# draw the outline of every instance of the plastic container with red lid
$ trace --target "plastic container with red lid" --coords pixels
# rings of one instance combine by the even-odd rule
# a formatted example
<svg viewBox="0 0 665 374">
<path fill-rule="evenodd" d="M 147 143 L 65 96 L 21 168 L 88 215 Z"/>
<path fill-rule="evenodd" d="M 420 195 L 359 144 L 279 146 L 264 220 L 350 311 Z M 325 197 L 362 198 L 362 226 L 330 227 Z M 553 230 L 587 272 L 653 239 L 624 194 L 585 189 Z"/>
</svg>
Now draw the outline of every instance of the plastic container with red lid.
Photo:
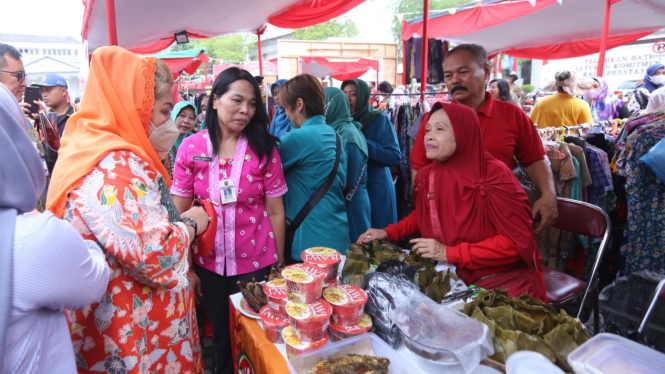
<svg viewBox="0 0 665 374">
<path fill-rule="evenodd" d="M 286 326 L 282 331 L 282 337 L 285 343 L 285 346 L 288 358 L 303 353 L 315 350 L 324 346 L 328 341 L 328 335 L 325 333 L 322 339 L 314 342 L 303 342 L 299 340 L 296 329 L 290 326 Z"/>
<path fill-rule="evenodd" d="M 274 279 L 263 284 L 264 293 L 266 294 L 268 302 L 268 306 L 277 314 L 284 318 L 288 318 L 286 311 L 285 306 L 288 300 L 288 291 L 286 285 L 286 281 L 283 279 Z"/>
<path fill-rule="evenodd" d="M 320 299 L 322 292 L 324 280 L 327 274 L 325 271 L 314 265 L 303 263 L 286 266 L 282 271 L 282 275 L 285 280 L 288 293 L 288 300 L 300 303 L 309 304 L 314 303 Z"/>
<path fill-rule="evenodd" d="M 337 282 L 338 272 L 340 263 L 342 258 L 341 253 L 331 248 L 323 247 L 312 247 L 302 252 L 301 256 L 304 262 L 310 264 L 317 266 L 327 273 L 326 278 L 324 281 L 324 287 L 338 283 Z"/>
<path fill-rule="evenodd" d="M 283 343 L 282 334 L 281 336 L 282 331 L 285 327 L 289 326 L 289 322 L 287 318 L 282 317 L 274 312 L 268 305 L 264 305 L 261 309 L 259 314 L 263 325 L 264 334 L 268 340 L 276 344 Z"/>
<path fill-rule="evenodd" d="M 358 324 L 360 317 L 364 311 L 364 307 L 368 299 L 367 295 L 363 289 L 357 286 L 342 284 L 329 287 L 323 292 L 323 298 L 332 305 L 333 311 L 332 322 L 341 326 L 353 326 Z"/>
<path fill-rule="evenodd" d="M 329 325 L 332 312 L 332 308 L 329 303 L 322 299 L 312 304 L 303 304 L 290 301 L 286 304 L 286 308 L 290 325 L 296 329 L 300 341 L 305 342 L 309 342 L 321 340 L 326 333 Z"/>
<path fill-rule="evenodd" d="M 367 313 L 363 313 L 357 325 L 349 326 L 342 326 L 332 323 L 329 326 L 329 333 L 330 339 L 334 342 L 345 339 L 349 338 L 369 332 L 372 326 L 372 322 L 371 318 Z"/>
</svg>

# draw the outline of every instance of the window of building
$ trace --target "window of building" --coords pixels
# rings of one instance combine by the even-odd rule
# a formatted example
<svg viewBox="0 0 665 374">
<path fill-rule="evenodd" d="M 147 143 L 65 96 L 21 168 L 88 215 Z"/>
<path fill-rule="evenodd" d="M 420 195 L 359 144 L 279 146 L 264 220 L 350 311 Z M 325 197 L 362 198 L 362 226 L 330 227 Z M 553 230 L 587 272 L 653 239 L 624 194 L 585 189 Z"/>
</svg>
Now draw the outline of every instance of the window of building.
<svg viewBox="0 0 665 374">
<path fill-rule="evenodd" d="M 78 50 L 74 50 L 74 56 L 78 56 Z"/>
</svg>

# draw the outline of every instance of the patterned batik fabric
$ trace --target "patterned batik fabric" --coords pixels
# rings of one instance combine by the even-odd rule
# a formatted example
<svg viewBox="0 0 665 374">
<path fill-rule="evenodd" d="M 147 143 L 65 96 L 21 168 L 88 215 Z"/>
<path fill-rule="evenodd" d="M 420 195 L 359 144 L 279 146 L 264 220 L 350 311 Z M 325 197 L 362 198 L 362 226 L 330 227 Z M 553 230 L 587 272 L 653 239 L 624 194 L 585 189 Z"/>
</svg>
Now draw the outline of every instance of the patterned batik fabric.
<svg viewBox="0 0 665 374">
<path fill-rule="evenodd" d="M 631 153 L 628 157 L 627 166 L 628 176 L 626 186 L 628 213 L 627 221 L 628 241 L 626 256 L 625 274 L 629 275 L 640 270 L 649 270 L 665 275 L 665 185 L 646 164 L 638 159 L 644 155 L 656 144 L 665 137 L 665 127 L 660 127 L 651 131 L 640 134 L 635 142 Z"/>
<path fill-rule="evenodd" d="M 93 304 L 81 310 L 66 312 L 79 373 L 106 373 L 113 374 L 136 373 L 201 373 L 203 369 L 193 296 L 187 276 L 189 235 L 184 224 L 172 221 L 178 217 L 169 214 L 174 208 L 160 174 L 136 155 L 128 151 L 112 151 L 82 181 L 81 185 L 71 192 L 63 218 L 69 221 L 84 238 L 97 242 L 103 249 L 111 271 L 107 291 L 98 304 Z"/>
</svg>

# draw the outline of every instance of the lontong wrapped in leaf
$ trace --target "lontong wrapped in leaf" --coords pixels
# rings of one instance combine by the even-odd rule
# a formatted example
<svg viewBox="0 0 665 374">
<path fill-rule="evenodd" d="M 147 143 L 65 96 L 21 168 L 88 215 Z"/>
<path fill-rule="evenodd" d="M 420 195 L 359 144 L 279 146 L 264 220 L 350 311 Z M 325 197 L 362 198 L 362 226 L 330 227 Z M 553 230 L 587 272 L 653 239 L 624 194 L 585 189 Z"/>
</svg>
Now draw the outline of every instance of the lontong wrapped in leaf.
<svg viewBox="0 0 665 374">
<path fill-rule="evenodd" d="M 347 250 L 347 253 L 351 252 L 356 254 L 363 255 L 366 257 L 369 257 L 369 249 L 370 245 L 364 244 L 366 245 L 361 245 L 353 243 L 351 243 L 350 246 L 350 250 Z"/>
<path fill-rule="evenodd" d="M 557 360 L 557 365 L 565 371 L 568 372 L 573 372 L 573 370 L 570 366 L 567 360 L 568 355 L 578 347 L 571 334 L 567 333 L 562 325 L 557 326 L 551 331 L 544 336 L 544 340 L 548 342 L 555 352 Z"/>
</svg>

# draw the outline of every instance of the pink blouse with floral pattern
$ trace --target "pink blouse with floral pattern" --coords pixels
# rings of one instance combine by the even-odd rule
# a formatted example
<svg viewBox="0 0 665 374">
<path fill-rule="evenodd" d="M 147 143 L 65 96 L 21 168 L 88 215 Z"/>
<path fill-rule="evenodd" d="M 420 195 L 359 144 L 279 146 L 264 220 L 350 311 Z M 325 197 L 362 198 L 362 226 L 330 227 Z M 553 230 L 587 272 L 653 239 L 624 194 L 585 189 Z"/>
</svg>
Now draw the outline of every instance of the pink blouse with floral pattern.
<svg viewBox="0 0 665 374">
<path fill-rule="evenodd" d="M 193 261 L 206 269 L 222 275 L 230 276 L 252 272 L 277 262 L 277 257 L 274 236 L 263 197 L 276 198 L 288 192 L 277 148 L 273 149 L 272 156 L 267 160 L 259 160 L 248 144 L 247 138 L 241 133 L 233 160 L 220 159 L 214 154 L 207 129 L 183 140 L 177 152 L 171 194 L 182 197 L 193 197 L 212 200 L 220 204 L 216 208 L 218 220 L 215 248 L 208 257 L 202 257 L 193 252 Z M 234 179 L 238 199 L 237 203 L 221 204 L 220 184 L 225 178 Z"/>
</svg>

